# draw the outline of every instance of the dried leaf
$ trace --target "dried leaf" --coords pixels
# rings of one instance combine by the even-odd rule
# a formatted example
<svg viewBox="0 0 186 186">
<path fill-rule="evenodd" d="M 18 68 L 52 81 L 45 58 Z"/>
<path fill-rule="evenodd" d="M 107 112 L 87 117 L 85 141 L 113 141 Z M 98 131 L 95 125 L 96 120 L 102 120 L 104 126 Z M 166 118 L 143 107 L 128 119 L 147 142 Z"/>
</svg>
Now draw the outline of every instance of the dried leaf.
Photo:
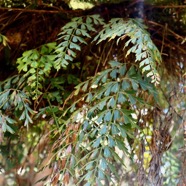
<svg viewBox="0 0 186 186">
<path fill-rule="evenodd" d="M 66 172 L 63 179 L 63 183 L 65 184 L 69 184 L 69 179 L 70 177 L 68 172 Z"/>
</svg>

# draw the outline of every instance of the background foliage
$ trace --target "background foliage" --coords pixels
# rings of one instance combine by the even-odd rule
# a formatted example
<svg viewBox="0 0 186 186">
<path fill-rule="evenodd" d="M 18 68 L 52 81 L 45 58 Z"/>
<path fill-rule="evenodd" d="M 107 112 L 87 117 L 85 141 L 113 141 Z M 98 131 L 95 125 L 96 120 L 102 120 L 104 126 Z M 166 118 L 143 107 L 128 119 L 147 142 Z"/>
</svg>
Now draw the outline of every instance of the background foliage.
<svg viewBox="0 0 186 186">
<path fill-rule="evenodd" d="M 0 153 L 1 165 L 0 184 L 5 185 L 87 185 L 171 185 L 182 185 L 186 182 L 185 173 L 186 164 L 184 135 L 185 131 L 185 61 L 186 57 L 185 46 L 186 15 L 184 1 L 153 1 L 149 2 L 135 1 L 90 1 L 92 8 L 84 10 L 76 9 L 74 1 L 3 1 L 0 4 L 1 23 L 0 34 L 0 58 L 1 66 L 0 73 Z"/>
</svg>

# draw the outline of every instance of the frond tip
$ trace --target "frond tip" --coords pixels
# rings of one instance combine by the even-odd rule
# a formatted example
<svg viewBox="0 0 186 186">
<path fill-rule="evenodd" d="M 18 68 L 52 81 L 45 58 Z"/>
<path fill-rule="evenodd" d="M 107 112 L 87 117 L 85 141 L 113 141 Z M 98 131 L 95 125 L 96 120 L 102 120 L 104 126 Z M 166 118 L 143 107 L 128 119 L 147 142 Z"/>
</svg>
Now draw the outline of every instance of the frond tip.
<svg viewBox="0 0 186 186">
<path fill-rule="evenodd" d="M 56 49 L 56 53 L 57 57 L 55 61 L 55 67 L 58 71 L 61 67 L 66 69 L 67 65 L 68 67 L 69 61 L 73 61 L 73 60 L 76 56 L 76 51 L 81 51 L 81 47 L 80 44 L 87 44 L 86 40 L 83 38 L 91 38 L 90 32 L 96 32 L 96 30 L 93 25 L 103 25 L 104 23 L 102 17 L 101 19 L 99 15 L 90 15 L 92 16 L 80 17 L 76 17 L 74 18 L 61 29 L 62 30 L 59 34 L 58 40 L 60 41 Z"/>
<path fill-rule="evenodd" d="M 121 18 L 113 18 L 115 19 L 111 19 L 109 23 L 105 25 L 102 31 L 95 37 L 94 41 L 97 41 L 97 44 L 105 40 L 110 40 L 118 38 L 117 39 L 117 45 L 121 39 L 122 40 L 127 37 L 129 37 L 128 41 L 125 43 L 123 49 L 127 48 L 131 43 L 132 47 L 131 45 L 127 51 L 126 56 L 126 57 L 132 53 L 136 54 L 135 55 L 135 62 L 139 62 L 139 66 L 143 74 L 144 73 L 145 73 L 147 77 L 151 77 L 151 82 L 155 84 L 159 84 L 160 78 L 159 74 L 157 70 L 157 64 L 161 63 L 162 59 L 161 60 L 161 55 L 159 51 L 151 39 L 149 33 L 145 30 L 146 26 L 141 23 L 139 19 L 132 19 L 124 20 Z"/>
</svg>

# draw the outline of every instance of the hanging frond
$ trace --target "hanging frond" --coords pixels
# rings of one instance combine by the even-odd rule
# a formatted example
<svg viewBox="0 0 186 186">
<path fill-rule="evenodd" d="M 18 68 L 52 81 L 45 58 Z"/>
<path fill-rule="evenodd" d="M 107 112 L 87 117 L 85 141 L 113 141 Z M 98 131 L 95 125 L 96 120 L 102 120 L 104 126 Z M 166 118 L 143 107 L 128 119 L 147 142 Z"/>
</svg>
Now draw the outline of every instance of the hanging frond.
<svg viewBox="0 0 186 186">
<path fill-rule="evenodd" d="M 74 61 L 73 60 L 76 56 L 76 51 L 81 51 L 81 44 L 86 44 L 87 46 L 87 42 L 86 39 L 91 37 L 90 33 L 92 32 L 96 32 L 94 25 L 104 25 L 104 22 L 102 18 L 101 19 L 99 15 L 93 15 L 89 16 L 83 17 L 78 17 L 74 18 L 61 29 L 62 30 L 59 34 L 58 40 L 61 42 L 57 45 L 56 51 L 57 57 L 55 61 L 55 67 L 58 71 L 62 66 L 62 68 L 66 68 L 70 61 Z"/>
<path fill-rule="evenodd" d="M 148 32 L 145 29 L 147 28 L 143 24 L 140 19 L 129 19 L 125 20 L 121 18 L 113 18 L 115 19 L 111 19 L 109 23 L 105 25 L 102 31 L 98 33 L 98 34 L 94 39 L 94 41 L 97 41 L 97 44 L 105 40 L 109 41 L 113 39 L 117 39 L 117 45 L 121 39 L 122 40 L 128 36 L 129 38 L 128 40 L 123 47 L 123 49 L 128 47 L 130 43 L 133 46 L 130 46 L 127 52 L 126 57 L 130 54 L 133 53 L 135 54 L 135 61 L 140 63 L 139 64 L 140 69 L 141 67 L 142 73 L 145 73 L 147 77 L 151 77 L 152 83 L 158 84 L 160 80 L 160 77 L 158 72 L 157 71 L 157 64 L 161 63 L 161 55 L 157 48 L 152 41 Z"/>
<path fill-rule="evenodd" d="M 103 180 L 107 179 L 112 182 L 109 172 L 114 174 L 117 178 L 117 172 L 112 165 L 112 162 L 118 162 L 124 165 L 122 158 L 117 153 L 116 149 L 120 149 L 124 155 L 129 153 L 126 142 L 127 137 L 132 138 L 133 129 L 137 128 L 137 122 L 134 116 L 135 113 L 134 108 L 140 103 L 145 104 L 143 99 L 139 97 L 137 93 L 139 89 L 143 89 L 145 91 L 149 91 L 150 94 L 157 95 L 154 86 L 149 82 L 150 78 L 142 78 L 142 76 L 133 65 L 129 70 L 125 64 L 115 61 L 110 61 L 110 68 L 106 69 L 77 86 L 74 94 L 77 95 L 84 90 L 85 94 L 81 98 L 84 102 L 84 106 L 81 108 L 76 108 L 76 102 L 69 108 L 71 115 L 66 122 L 66 127 L 73 126 L 66 137 L 71 139 L 73 141 L 65 140 L 59 144 L 61 144 L 59 152 L 60 156 L 58 158 L 62 161 L 68 162 L 67 159 L 73 158 L 75 162 L 73 165 L 71 163 L 65 166 L 62 171 L 64 174 L 70 170 L 72 176 L 76 177 L 75 173 L 72 171 L 77 169 L 80 173 L 81 177 L 81 181 L 85 181 L 89 186 L 96 182 L 99 186 Z M 87 155 L 82 158 L 82 154 L 86 154 Z M 70 152 L 65 155 L 66 151 Z"/>
<path fill-rule="evenodd" d="M 0 124 L 2 128 L 3 132 L 4 132 L 8 131 L 12 133 L 15 131 L 8 125 L 10 124 L 12 125 L 18 122 L 15 120 L 18 119 L 21 121 L 24 121 L 24 126 L 28 127 L 29 123 L 33 123 L 31 116 L 35 114 L 35 112 L 30 108 L 31 102 L 28 96 L 24 91 L 19 89 L 22 85 L 24 78 L 20 78 L 19 76 L 14 76 L 1 83 L 0 81 Z M 16 85 L 14 89 L 13 86 Z"/>
<path fill-rule="evenodd" d="M 56 43 L 54 42 L 55 43 L 50 43 L 43 45 L 38 49 L 35 49 L 27 51 L 23 53 L 22 57 L 18 58 L 17 61 L 18 66 L 17 67 L 19 72 L 25 72 L 24 76 L 27 80 L 27 88 L 30 93 L 33 97 L 32 98 L 33 100 L 38 99 L 39 96 L 43 94 L 42 90 L 43 88 L 43 83 L 50 74 L 52 68 L 54 68 L 54 60 L 56 56 L 53 53 L 56 47 Z"/>
</svg>

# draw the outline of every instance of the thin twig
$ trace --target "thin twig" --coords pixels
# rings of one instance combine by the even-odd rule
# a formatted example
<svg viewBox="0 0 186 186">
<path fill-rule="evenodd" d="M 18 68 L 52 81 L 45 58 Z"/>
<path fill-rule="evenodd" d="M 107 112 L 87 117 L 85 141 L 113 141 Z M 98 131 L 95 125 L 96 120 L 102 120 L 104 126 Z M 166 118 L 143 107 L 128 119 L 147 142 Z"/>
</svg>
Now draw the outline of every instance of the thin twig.
<svg viewBox="0 0 186 186">
<path fill-rule="evenodd" d="M 173 31 L 171 29 L 167 28 L 167 31 L 174 35 L 175 37 L 180 39 L 184 40 L 185 38 L 179 35 Z M 152 21 L 148 21 L 148 23 L 158 26 L 164 28 L 164 25 L 162 25 L 156 22 Z"/>
<path fill-rule="evenodd" d="M 186 5 L 162 5 L 160 6 L 156 5 L 158 6 L 154 6 L 152 7 L 159 8 L 180 8 L 183 9 L 181 8 L 186 9 Z"/>
<path fill-rule="evenodd" d="M 165 27 L 163 33 L 163 37 L 161 49 L 161 53 L 162 55 L 163 51 L 165 40 L 165 35 L 167 32 L 167 24 L 166 22 Z"/>
<path fill-rule="evenodd" d="M 9 12 L 17 12 L 15 11 L 22 12 L 27 12 L 34 13 L 49 14 L 53 14 L 64 13 L 68 14 L 72 11 L 62 9 L 54 10 L 37 9 L 33 9 L 21 8 L 0 8 L 0 11 L 4 11 L 2 10 Z"/>
</svg>

